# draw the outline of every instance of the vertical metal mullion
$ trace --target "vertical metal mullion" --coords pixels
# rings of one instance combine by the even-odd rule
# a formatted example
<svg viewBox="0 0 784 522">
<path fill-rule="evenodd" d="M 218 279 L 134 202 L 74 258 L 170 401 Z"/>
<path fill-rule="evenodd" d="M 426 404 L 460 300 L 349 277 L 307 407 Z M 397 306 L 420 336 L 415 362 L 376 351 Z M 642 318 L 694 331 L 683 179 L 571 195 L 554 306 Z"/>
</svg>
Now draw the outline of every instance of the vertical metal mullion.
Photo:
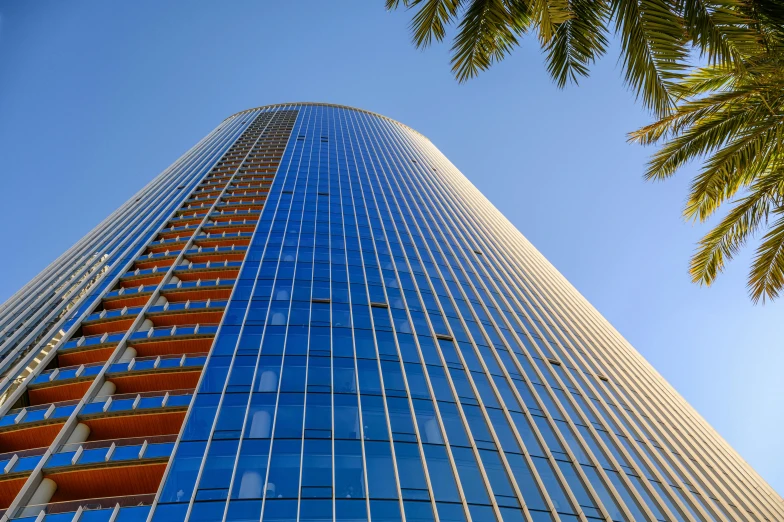
<svg viewBox="0 0 784 522">
<path fill-rule="evenodd" d="M 249 393 L 238 444 L 237 453 L 235 457 L 234 464 L 229 484 L 227 497 L 223 517 L 224 522 L 227 519 L 229 507 L 232 501 L 231 494 L 236 478 L 239 460 L 245 439 L 245 430 L 247 425 L 250 408 L 253 399 L 253 395 L 256 384 L 256 378 L 258 373 L 259 365 L 262 353 L 261 345 L 260 344 L 256 359 L 256 365 L 254 369 L 251 385 Z M 247 317 L 251 307 L 250 306 L 253 301 L 252 297 L 258 283 L 262 262 L 260 262 L 251 291 L 251 295 L 245 317 Z M 275 421 L 272 422 L 270 436 L 270 449 L 272 445 L 273 430 Z M 235 346 L 235 354 L 241 340 L 241 334 Z M 280 395 L 280 388 L 282 379 L 279 379 L 277 394 Z M 281 162 L 278 168 L 282 167 L 282 159 L 285 154 L 285 150 L 281 157 Z M 270 458 L 268 453 L 267 474 L 269 469 L 269 462 Z M 262 334 L 261 344 L 264 341 L 264 332 Z M 266 491 L 262 490 L 262 499 Z M 250 151 L 256 150 L 254 145 Z M 261 215 L 259 215 L 259 225 L 261 221 Z M 275 123 L 274 118 L 269 123 Z M 294 130 L 294 125 L 292 125 L 292 135 Z M 264 137 L 262 132 L 260 139 Z M 269 241 L 269 233 L 266 240 Z M 281 361 L 281 369 L 283 365 L 283 361 Z M 266 490 L 266 479 L 264 485 Z M 227 375 L 227 386 L 228 380 L 229 375 Z M 248 253 L 250 253 L 250 243 Z M 257 224 L 257 231 L 259 231 Z"/>
<path fill-rule="evenodd" d="M 506 471 L 508 477 L 510 477 L 510 482 L 514 484 L 513 487 L 519 494 L 522 500 L 522 494 L 519 490 L 519 486 L 517 486 L 516 481 L 512 478 L 514 476 L 508 464 L 505 454 L 502 450 L 492 423 L 488 415 L 485 407 L 472 376 L 459 349 L 456 349 L 456 353 L 458 353 L 461 359 L 461 363 L 466 370 L 467 377 L 480 406 L 480 410 L 483 414 L 483 418 L 491 434 L 498 449 L 498 452 Z M 579 508 L 580 506 L 567 485 L 564 489 L 569 497 L 575 508 L 578 509 L 578 513 L 581 514 Z M 557 465 L 552 460 L 550 463 L 554 472 L 560 479 L 563 484 L 567 484 L 562 475 Z M 531 427 L 540 439 L 540 443 L 547 449 L 547 445 L 543 443 L 537 428 L 534 423 L 531 423 Z M 488 376 L 488 381 L 497 398 L 499 395 L 494 382 Z M 478 454 L 476 456 L 480 467 L 484 469 L 482 462 Z M 486 365 L 485 366 L 482 362 L 485 375 L 489 375 Z M 558 438 L 559 432 L 555 426 L 550 426 L 555 430 L 554 432 Z M 569 446 L 565 442 L 561 441 L 563 446 L 569 451 Z M 481 355 L 476 354 L 479 361 L 483 361 Z M 576 463 L 576 459 L 569 453 L 568 454 Z M 532 469 L 534 473 L 538 473 L 533 465 Z M 447 327 L 451 333 L 451 327 L 447 323 Z M 520 504 L 525 505 L 523 499 Z M 439 308 L 443 315 L 443 311 L 440 306 Z M 461 322 L 464 319 L 461 313 Z M 436 268 L 439 272 L 440 276 L 440 269 Z M 532 392 L 536 397 L 536 392 Z M 500 403 L 503 403 L 503 399 L 501 399 Z M 470 432 L 470 428 L 466 430 Z M 492 491 L 491 487 L 488 491 Z M 420 210 L 422 208 L 416 207 Z M 447 290 L 451 294 L 451 291 Z M 411 192 L 409 188 L 409 193 Z M 546 409 L 542 411 L 547 411 Z M 471 437 L 473 439 L 472 434 Z"/>
<path fill-rule="evenodd" d="M 442 366 L 445 370 L 445 375 L 449 383 L 450 388 L 455 398 L 457 409 L 465 428 L 471 447 L 472 453 L 476 461 L 479 471 L 482 476 L 485 483 L 485 488 L 488 494 L 488 499 L 491 503 L 491 507 L 499 518 L 501 517 L 500 511 L 494 496 L 492 493 L 492 488 L 490 485 L 488 477 L 481 462 L 477 447 L 473 435 L 468 427 L 467 419 L 463 410 L 462 404 L 459 400 L 459 397 L 457 391 L 445 360 L 439 348 L 438 352 L 442 362 Z M 458 469 L 451 451 L 451 447 L 447 444 L 447 451 L 455 473 L 456 481 L 462 493 L 462 480 L 458 471 Z M 467 500 L 463 493 L 464 508 L 468 519 L 471 520 L 471 515 L 468 506 Z M 378 158 L 378 153 L 373 147 L 367 147 L 369 153 L 373 150 Z M 434 331 L 428 317 L 428 323 L 430 326 L 431 334 L 432 336 Z M 404 301 L 407 302 L 405 295 L 401 293 Z M 435 411 L 440 411 L 438 407 L 437 400 Z M 372 168 L 377 177 L 378 174 L 375 168 Z M 410 318 L 410 313 L 409 316 L 409 321 L 413 324 Z M 449 438 L 444 437 L 446 441 Z M 409 258 L 407 254 L 405 258 Z M 421 356 L 421 350 L 420 352 L 420 358 Z M 428 376 L 428 382 L 429 380 L 429 374 Z"/>
<path fill-rule="evenodd" d="M 583 451 L 591 458 L 591 463 L 592 467 L 596 468 L 603 480 L 605 486 L 618 503 L 621 508 L 625 511 L 626 516 L 631 516 L 631 513 L 628 512 L 623 501 L 615 492 L 614 488 L 605 475 L 602 467 L 594 456 L 590 448 L 582 439 L 582 437 L 576 428 L 573 421 L 560 404 L 560 400 L 551 392 L 549 384 L 543 384 L 550 396 L 550 398 L 560 410 L 565 422 L 566 422 L 575 438 Z M 602 506 L 602 501 L 596 493 L 591 482 L 582 472 L 579 461 L 574 456 L 569 445 L 560 433 L 560 429 L 548 418 L 548 422 L 561 443 L 567 450 L 567 455 L 571 458 L 574 463 L 581 480 L 599 506 Z M 535 363 L 531 363 L 537 375 L 543 383 L 547 383 L 547 380 L 542 378 L 540 374 L 541 371 Z M 484 303 L 483 310 L 488 317 L 491 323 L 497 327 L 496 321 L 486 308 Z M 519 362 L 513 359 L 516 364 L 516 368 L 522 375 L 526 375 L 525 370 L 520 366 Z M 532 343 L 536 348 L 542 360 L 547 360 L 547 356 L 542 353 L 536 343 Z M 494 358 L 501 368 L 504 368 L 504 364 L 499 360 L 496 353 Z M 641 506 L 646 505 L 638 495 L 637 498 Z M 530 390 L 534 397 L 538 396 L 538 391 Z M 556 377 L 557 382 L 561 382 L 556 372 L 551 373 Z M 491 387 L 496 390 L 495 383 L 490 379 Z M 479 328 L 484 329 L 480 321 L 476 321 Z M 468 285 L 474 288 L 474 284 L 470 282 L 470 278 L 466 278 L 469 280 Z M 495 348 L 490 347 L 491 353 L 495 354 Z M 508 372 L 505 372 L 505 378 L 510 379 Z M 478 357 L 481 363 L 483 357 L 480 353 Z M 634 487 L 629 487 L 633 495 L 634 495 Z M 483 364 L 483 369 L 487 374 L 487 368 Z M 608 455 L 614 463 L 612 455 L 608 453 Z M 572 404 L 579 412 L 581 408 L 577 407 Z M 516 336 L 516 332 L 512 331 L 512 335 Z M 512 387 L 514 393 L 517 394 L 517 391 Z M 622 480 L 626 479 L 621 473 Z M 454 236 L 454 232 L 450 232 L 450 235 Z M 454 269 L 450 266 L 449 271 Z M 650 517 L 653 513 L 648 513 Z M 546 408 L 542 411 L 548 411 Z M 665 505 L 665 512 L 667 510 Z M 642 509 L 647 512 L 645 508 Z M 479 295 L 479 292 L 475 292 Z M 441 233 L 444 234 L 443 230 Z M 626 485 L 631 486 L 631 484 Z"/>
<path fill-rule="evenodd" d="M 214 432 L 216 428 L 219 415 L 230 379 L 234 364 L 245 321 L 244 320 L 235 346 L 231 364 L 229 366 L 226 377 L 216 411 L 216 415 L 211 426 L 204 452 L 194 485 L 194 489 L 188 504 L 185 519 L 187 521 L 191 514 L 201 478 L 203 474 L 213 439 Z M 259 131 L 252 145 L 248 149 L 244 157 L 240 163 L 236 168 L 230 179 L 226 181 L 221 192 L 216 198 L 205 217 L 203 223 L 207 220 L 212 212 L 240 172 L 248 157 L 257 145 L 274 118 L 272 115 L 264 124 L 264 128 Z M 210 359 L 211 353 L 204 364 L 201 376 L 187 413 L 182 425 L 180 436 L 185 429 L 190 412 L 195 402 L 199 387 L 203 378 L 206 373 L 206 369 Z M 159 496 L 165 481 L 166 475 L 161 479 L 161 486 L 151 509 L 148 521 L 150 521 Z M 256 224 L 253 234 L 249 243 L 249 251 L 258 230 L 260 218 Z M 260 118 L 267 113 L 261 112 L 255 116 L 249 128 Z M 226 315 L 224 312 L 218 332 L 216 332 L 215 339 L 218 337 Z M 247 253 L 238 273 L 241 274 L 247 259 Z M 169 459 L 169 467 L 174 460 L 176 446 L 172 453 L 173 457 Z M 246 306 L 244 317 L 246 317 L 250 308 L 250 300 L 247 307 Z M 238 285 L 236 280 L 232 293 L 232 297 Z M 226 309 L 228 311 L 231 300 L 230 296 Z M 200 231 L 201 225 L 196 230 Z M 238 442 L 238 454 L 240 449 Z M 229 500 L 227 494 L 227 505 Z M 178 445 L 180 438 L 178 436 Z M 183 248 L 184 253 L 186 248 Z"/>
<path fill-rule="evenodd" d="M 702 507 L 697 503 L 693 505 L 696 507 L 698 511 L 701 511 Z M 645 455 L 640 454 L 640 457 L 645 461 L 647 460 Z M 679 503 L 677 497 L 671 497 L 678 503 Z M 654 468 L 653 471 L 655 475 L 656 473 L 655 469 Z M 609 412 L 609 408 L 607 411 Z"/>
<path fill-rule="evenodd" d="M 642 454 L 640 454 L 640 456 L 643 461 L 647 461 L 646 456 Z M 624 448 L 621 446 L 618 448 L 625 454 L 625 448 Z M 654 497 L 654 498 L 658 498 L 658 493 L 654 492 L 653 491 Z M 678 505 L 679 503 L 678 498 L 674 497 L 673 498 Z M 656 474 L 656 472 L 655 468 L 652 468 L 653 473 Z M 661 506 L 661 505 L 658 507 L 664 507 L 666 512 L 666 506 Z M 634 463 L 634 461 L 630 459 L 630 463 Z M 609 412 L 610 410 L 608 407 L 607 411 Z M 621 427 L 621 423 L 617 423 L 620 425 Z M 699 506 L 697 510 L 700 510 Z"/>
<path fill-rule="evenodd" d="M 402 374 L 406 388 L 409 392 L 406 397 L 408 404 L 415 436 L 417 448 L 425 479 L 428 492 L 430 499 L 431 509 L 433 513 L 435 522 L 439 522 L 440 518 L 437 509 L 434 492 L 432 485 L 432 480 L 426 462 L 421 435 L 415 411 L 410 393 L 410 388 L 408 384 L 408 378 L 405 369 L 401 352 L 398 343 L 397 336 L 395 336 L 395 344 L 397 351 Z M 347 122 L 349 118 L 345 116 L 345 109 L 336 111 L 340 123 Z M 403 505 L 403 511 L 405 514 L 405 500 L 402 495 L 402 485 L 399 486 L 401 497 L 401 502 Z M 356 158 L 352 145 L 351 150 L 352 157 L 356 164 Z M 342 142 L 345 150 L 345 147 L 347 138 L 343 138 Z M 349 184 L 349 190 L 352 195 L 353 201 L 353 190 Z M 393 322 L 393 334 L 397 331 Z M 391 443 L 394 448 L 394 435 L 391 440 Z M 379 262 L 377 250 L 376 252 L 376 261 Z M 387 295 L 387 304 L 389 301 L 385 286 L 385 295 Z M 346 154 L 346 163 L 348 163 L 348 154 Z M 399 472 L 395 466 L 398 476 L 399 484 Z M 355 219 L 355 226 L 358 232 L 357 224 Z M 350 285 L 349 283 L 349 300 L 350 298 Z M 344 233 L 344 247 L 346 245 Z M 363 256 L 360 249 L 360 257 Z M 390 431 L 391 429 L 391 417 L 390 419 Z M 428 386 L 431 385 L 427 380 Z M 339 124 L 338 127 L 343 127 Z"/>
<path fill-rule="evenodd" d="M 263 518 L 267 500 L 267 487 L 272 461 L 273 450 L 275 441 L 275 430 L 278 420 L 277 410 L 278 411 L 285 358 L 287 349 L 288 331 L 288 319 L 284 339 L 284 348 L 281 358 L 281 378 L 279 379 L 275 405 L 276 413 L 274 420 L 271 427 L 270 440 L 270 446 L 268 456 L 268 463 L 265 478 L 265 489 L 263 493 L 261 515 Z M 304 146 L 297 158 L 293 157 L 296 150 L 296 139 L 292 142 L 291 137 L 295 135 L 295 131 L 299 132 L 303 125 L 305 125 L 309 114 L 306 115 L 304 111 L 300 110 L 295 124 L 293 124 L 289 139 L 289 144 L 283 154 L 285 155 L 289 147 L 293 147 L 291 157 L 287 166 L 286 174 L 279 183 L 281 192 L 292 171 L 292 164 L 297 160 L 299 161 L 294 179 L 298 179 L 299 175 L 299 167 L 302 163 L 302 159 L 304 152 Z M 271 311 L 271 306 L 274 296 L 275 283 L 277 279 L 278 264 L 273 282 L 273 293 L 270 297 L 270 307 L 268 310 L 268 318 Z M 300 452 L 300 474 L 301 476 L 302 454 L 304 451 L 304 441 L 301 437 L 302 442 Z M 303 392 L 303 438 L 304 436 L 304 423 L 306 411 Z M 275 215 L 280 206 L 281 197 L 279 197 L 275 211 Z M 264 247 L 265 255 L 269 242 L 269 234 Z M 299 500 L 300 494 L 298 489 L 297 500 L 297 508 L 299 514 Z M 293 293 L 291 294 L 289 306 L 290 311 L 293 300 Z M 291 213 L 291 207 L 286 219 L 287 226 Z M 270 226 L 270 236 L 275 222 L 273 221 Z M 266 336 L 266 325 L 265 323 L 264 335 Z M 285 231 L 286 227 L 284 227 L 284 240 L 285 238 Z M 280 246 L 283 248 L 283 241 Z M 278 173 L 275 180 L 277 182 Z M 282 161 L 279 168 L 279 170 L 282 165 Z"/>
</svg>

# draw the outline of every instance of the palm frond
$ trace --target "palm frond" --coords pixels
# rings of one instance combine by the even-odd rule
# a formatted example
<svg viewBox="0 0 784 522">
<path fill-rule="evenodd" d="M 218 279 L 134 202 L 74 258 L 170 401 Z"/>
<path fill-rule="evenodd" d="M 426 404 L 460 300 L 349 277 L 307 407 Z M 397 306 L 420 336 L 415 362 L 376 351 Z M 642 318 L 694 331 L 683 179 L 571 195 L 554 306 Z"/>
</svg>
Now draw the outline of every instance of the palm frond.
<svg viewBox="0 0 784 522">
<path fill-rule="evenodd" d="M 719 93 L 709 99 L 702 99 L 682 104 L 674 113 L 655 124 L 639 131 L 639 141 L 644 143 L 652 140 L 657 136 L 674 136 L 663 147 L 652 156 L 645 173 L 646 179 L 664 179 L 671 176 L 683 165 L 717 149 L 734 135 L 742 131 L 748 122 L 748 113 L 742 110 L 730 112 L 726 110 L 726 106 L 737 102 L 737 107 L 743 101 L 753 98 L 753 93 L 745 92 Z"/>
<path fill-rule="evenodd" d="M 753 19 L 747 15 L 745 11 L 737 0 L 679 0 L 682 7 L 685 26 L 701 57 L 707 60 L 709 64 L 721 66 L 738 72 L 742 71 L 744 57 L 759 53 L 762 40 L 760 33 L 752 27 Z"/>
<path fill-rule="evenodd" d="M 756 252 L 751 268 L 748 285 L 751 300 L 755 303 L 776 299 L 784 286 L 784 208 L 780 208 L 775 211 L 781 216 L 771 227 L 764 237 Z"/>
<path fill-rule="evenodd" d="M 547 46 L 555 35 L 559 26 L 572 18 L 573 14 L 569 0 L 528 0 L 528 9 L 533 24 L 537 26 L 539 38 L 543 46 Z"/>
<path fill-rule="evenodd" d="M 697 251 L 691 259 L 690 272 L 693 282 L 710 286 L 728 262 L 734 257 L 750 238 L 767 219 L 772 206 L 775 206 L 776 195 L 780 192 L 783 179 L 779 176 L 771 175 L 762 179 L 749 190 L 750 194 L 739 200 L 726 216 L 699 242 Z"/>
<path fill-rule="evenodd" d="M 409 0 L 405 2 L 406 6 L 413 9 L 419 5 L 419 9 L 414 16 L 411 23 L 412 36 L 415 45 L 419 48 L 430 46 L 434 38 L 439 42 L 444 39 L 446 32 L 446 27 L 455 19 L 463 0 Z M 390 3 L 396 0 L 387 0 L 387 7 L 390 8 Z M 392 4 L 393 9 L 398 4 Z"/>
<path fill-rule="evenodd" d="M 628 135 L 629 141 L 645 145 L 661 144 L 661 148 L 652 155 L 644 175 L 649 181 L 669 178 L 688 162 L 702 161 L 702 167 L 692 181 L 683 216 L 690 220 L 706 221 L 725 205 L 732 206 L 728 214 L 700 241 L 689 268 L 694 282 L 709 285 L 756 232 L 768 230 L 757 253 L 748 282 L 753 301 L 777 298 L 784 286 L 784 0 L 384 0 L 388 9 L 416 9 L 412 24 L 415 45 L 422 48 L 446 37 L 446 26 L 460 19 L 452 48 L 452 69 L 459 82 L 465 81 L 507 56 L 525 33 L 534 30 L 546 54 L 548 71 L 559 88 L 587 76 L 594 61 L 606 52 L 610 30 L 619 38 L 625 82 L 659 120 Z M 771 214 L 781 216 L 772 228 L 768 227 Z M 689 62 L 696 57 L 702 66 Z"/>
<path fill-rule="evenodd" d="M 723 147 L 705 162 L 705 167 L 692 182 L 684 214 L 687 219 L 698 219 L 705 222 L 725 201 L 731 198 L 742 188 L 746 186 L 768 169 L 776 157 L 776 150 L 781 145 L 776 128 L 768 124 L 749 130 L 746 134 Z"/>
<path fill-rule="evenodd" d="M 612 13 L 621 42 L 622 50 L 622 61 L 626 81 L 643 101 L 644 105 L 660 116 L 664 116 L 675 105 L 669 91 L 675 81 L 682 79 L 687 68 L 687 58 L 688 52 L 683 28 L 684 20 L 667 0 L 612 0 Z"/>
<path fill-rule="evenodd" d="M 548 70 L 559 87 L 564 87 L 569 81 L 577 83 L 578 77 L 584 77 L 588 75 L 589 67 L 599 56 L 603 55 L 607 48 L 606 27 L 609 16 L 609 10 L 605 3 L 592 0 L 572 0 L 569 4 L 571 16 L 558 25 L 552 38 L 546 46 L 548 65 Z"/>
<path fill-rule="evenodd" d="M 496 61 L 501 59 L 518 43 L 517 36 L 525 32 L 530 24 L 530 18 L 524 18 L 525 13 L 511 10 L 504 0 L 473 0 L 465 12 L 458 29 L 458 34 L 452 48 L 452 69 L 459 81 L 463 82 L 489 67 Z"/>
</svg>

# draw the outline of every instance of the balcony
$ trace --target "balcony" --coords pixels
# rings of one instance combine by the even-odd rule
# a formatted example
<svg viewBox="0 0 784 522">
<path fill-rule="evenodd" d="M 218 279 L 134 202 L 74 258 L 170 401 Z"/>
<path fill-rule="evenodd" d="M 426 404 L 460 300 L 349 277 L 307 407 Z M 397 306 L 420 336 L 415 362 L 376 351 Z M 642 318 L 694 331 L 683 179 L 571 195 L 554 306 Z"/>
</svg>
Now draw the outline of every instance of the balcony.
<svg viewBox="0 0 784 522">
<path fill-rule="evenodd" d="M 81 399 L 91 384 L 95 376 L 100 372 L 103 365 L 99 363 L 91 365 L 81 365 L 72 367 L 58 368 L 41 373 L 29 383 L 27 390 L 29 405 L 39 405 Z"/>
<path fill-rule="evenodd" d="M 19 452 L 48 447 L 59 432 L 65 420 L 69 417 L 76 407 L 78 400 L 50 404 L 39 407 L 33 407 L 19 408 L 0 418 L 0 452 L 4 453 L 13 452 Z"/>
<path fill-rule="evenodd" d="M 155 286 L 161 282 L 168 269 L 163 268 L 153 267 L 154 268 L 142 269 L 137 269 L 133 271 L 127 272 L 123 275 L 120 281 L 121 286 L 128 288 L 132 288 L 142 286 Z"/>
<path fill-rule="evenodd" d="M 140 305 L 136 307 L 104 310 L 90 315 L 81 323 L 81 333 L 85 336 L 92 336 L 100 334 L 122 332 L 127 331 L 135 320 L 142 308 Z"/>
<path fill-rule="evenodd" d="M 139 357 L 178 356 L 195 353 L 208 353 L 214 340 L 214 335 L 209 335 L 195 336 L 194 335 L 178 337 L 174 336 L 167 338 L 155 338 L 129 342 L 129 346 L 134 349 Z"/>
<path fill-rule="evenodd" d="M 180 250 L 187 242 L 191 236 L 189 235 L 183 235 L 172 238 L 160 239 L 150 242 L 147 247 L 147 253 L 158 253 L 173 250 Z"/>
<path fill-rule="evenodd" d="M 208 223 L 203 226 L 202 230 L 210 234 L 214 234 L 231 233 L 240 231 L 245 232 L 251 232 L 255 230 L 257 221 L 257 218 L 251 219 L 245 219 L 238 218 L 234 219 L 229 219 L 222 222 L 218 222 Z"/>
<path fill-rule="evenodd" d="M 170 303 L 185 302 L 189 300 L 196 301 L 215 299 L 228 299 L 235 283 L 235 279 L 225 279 L 221 278 L 213 279 L 205 279 L 193 281 L 180 281 L 176 283 L 165 285 L 162 290 L 162 294 Z"/>
<path fill-rule="evenodd" d="M 104 295 L 102 304 L 105 309 L 120 309 L 127 307 L 141 306 L 145 304 L 156 287 L 156 285 L 140 285 L 136 287 L 122 287 L 116 290 L 111 291 Z"/>
<path fill-rule="evenodd" d="M 189 248 L 185 253 L 185 260 L 188 262 L 198 263 L 210 261 L 210 262 L 237 261 L 243 260 L 247 248 L 243 246 L 234 248 L 228 247 Z M 139 257 L 134 264 L 134 269 L 143 270 L 148 270 L 156 267 L 160 270 L 170 267 L 176 259 L 179 254 L 181 249 L 177 249 L 173 251 L 166 250 L 162 252 L 150 253 Z"/>
<path fill-rule="evenodd" d="M 247 250 L 247 246 L 231 246 L 219 247 L 218 246 L 205 248 L 201 247 L 188 249 L 185 254 L 186 259 L 190 262 L 196 263 L 228 261 L 240 261 L 244 260 Z"/>
<path fill-rule="evenodd" d="M 197 228 L 198 224 L 192 225 L 176 226 L 172 226 L 162 229 L 158 234 L 157 239 L 161 240 L 164 239 L 169 239 L 179 237 L 190 237 Z"/>
<path fill-rule="evenodd" d="M 179 215 L 197 211 L 202 210 L 208 210 L 212 207 L 212 203 L 197 203 L 193 204 L 186 204 L 175 212 Z"/>
<path fill-rule="evenodd" d="M 85 405 L 79 413 L 78 420 L 89 428 L 89 435 L 84 442 L 91 442 L 135 437 L 176 436 L 179 432 L 188 406 L 192 398 L 192 389 L 185 389 L 162 393 L 118 394 Z"/>
<path fill-rule="evenodd" d="M 171 266 L 179 254 L 182 249 L 167 250 L 160 252 L 150 252 L 139 257 L 134 263 L 134 269 L 138 269 L 142 270 L 151 268 L 157 266 L 162 268 Z"/>
<path fill-rule="evenodd" d="M 222 317 L 227 302 L 222 300 L 190 301 L 175 303 L 167 303 L 163 305 L 153 306 L 149 308 L 145 317 L 151 320 L 155 327 L 184 326 L 198 324 L 205 325 L 218 324 Z"/>
<path fill-rule="evenodd" d="M 221 223 L 230 220 L 247 219 L 256 220 L 260 212 L 260 209 L 245 209 L 231 208 L 227 209 L 225 207 L 210 214 L 210 219 L 217 223 Z"/>
<path fill-rule="evenodd" d="M 223 197 L 223 200 L 228 201 L 235 201 L 239 200 L 243 198 L 260 197 L 264 198 L 268 195 L 269 191 L 268 189 L 264 190 L 257 190 L 235 189 L 227 190 Z"/>
<path fill-rule="evenodd" d="M 105 362 L 113 352 L 120 341 L 125 335 L 125 331 L 110 334 L 106 333 L 88 336 L 84 336 L 72 339 L 63 344 L 57 352 L 57 362 L 60 367 L 87 365 L 100 362 Z"/>
<path fill-rule="evenodd" d="M 227 211 L 236 210 L 261 210 L 266 202 L 265 198 L 256 199 L 252 198 L 236 198 L 230 201 L 226 197 L 224 202 L 219 203 L 216 207 L 217 210 L 229 210 Z"/>
<path fill-rule="evenodd" d="M 242 263 L 241 261 L 228 261 L 213 263 L 209 261 L 205 263 L 190 263 L 186 265 L 180 265 L 175 268 L 174 273 L 182 282 L 196 281 L 201 279 L 216 280 L 214 279 L 234 278 L 237 276 Z"/>
<path fill-rule="evenodd" d="M 21 489 L 33 469 L 37 466 L 41 459 L 41 455 L 46 451 L 43 447 L 38 455 L 26 456 L 22 453 L 8 454 L 0 455 L 0 514 L 8 507 Z"/>
<path fill-rule="evenodd" d="M 108 368 L 106 374 L 106 380 L 114 385 L 116 393 L 123 394 L 133 393 L 162 392 L 174 389 L 190 389 L 196 386 L 207 356 L 203 354 L 188 354 L 180 356 L 163 356 L 134 358 L 129 362 L 115 363 Z"/>
<path fill-rule="evenodd" d="M 168 225 L 171 227 L 177 227 L 187 225 L 196 225 L 200 223 L 207 216 L 207 212 L 192 212 L 194 213 L 181 214 L 174 218 L 170 219 Z"/>
<path fill-rule="evenodd" d="M 148 505 L 159 485 L 166 465 L 171 455 L 176 435 L 143 438 L 129 438 L 71 444 L 50 456 L 43 469 L 43 478 L 52 494 L 48 504 L 29 505 L 21 510 L 20 517 L 38 517 L 42 510 L 46 515 L 45 520 L 61 520 L 57 513 L 71 513 L 81 508 L 85 510 L 107 509 L 107 518 L 118 503 L 122 506 Z M 0 475 L 0 506 L 6 508 L 13 499 L 9 494 L 22 488 L 17 477 L 25 479 L 29 472 L 42 458 L 38 456 L 17 458 L 15 462 L 8 461 L 6 467 L 14 466 L 10 470 L 11 476 Z M 92 515 L 89 520 L 96 520 Z"/>
<path fill-rule="evenodd" d="M 18 517 L 12 519 L 21 522 L 71 522 L 74 513 L 81 508 L 85 512 L 90 512 L 89 522 L 113 522 L 123 520 L 135 521 L 145 521 L 150 510 L 150 506 L 154 498 L 154 494 L 98 498 L 28 506 L 22 509 Z M 46 514 L 44 518 L 39 520 L 38 516 L 42 510 Z"/>
<path fill-rule="evenodd" d="M 242 231 L 233 231 L 235 232 L 219 233 L 203 233 L 196 236 L 194 240 L 197 245 L 206 247 L 219 246 L 230 246 L 234 245 L 239 246 L 247 246 L 254 233 L 250 232 Z"/>
</svg>

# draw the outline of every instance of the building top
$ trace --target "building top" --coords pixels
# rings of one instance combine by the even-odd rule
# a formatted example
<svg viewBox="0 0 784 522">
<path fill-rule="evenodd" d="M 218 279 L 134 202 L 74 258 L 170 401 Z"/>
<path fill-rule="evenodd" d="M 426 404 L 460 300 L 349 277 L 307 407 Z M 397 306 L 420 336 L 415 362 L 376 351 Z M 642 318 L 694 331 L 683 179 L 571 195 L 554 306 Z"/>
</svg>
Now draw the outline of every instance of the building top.
<svg viewBox="0 0 784 522">
<path fill-rule="evenodd" d="M 350 106 L 337 104 L 318 102 L 290 102 L 286 103 L 280 103 L 260 106 L 237 112 L 226 118 L 224 121 L 239 115 L 259 110 L 296 106 L 321 106 L 345 109 L 361 112 L 384 119 L 413 132 L 429 141 L 429 138 L 418 131 L 398 121 L 378 113 Z"/>
</svg>

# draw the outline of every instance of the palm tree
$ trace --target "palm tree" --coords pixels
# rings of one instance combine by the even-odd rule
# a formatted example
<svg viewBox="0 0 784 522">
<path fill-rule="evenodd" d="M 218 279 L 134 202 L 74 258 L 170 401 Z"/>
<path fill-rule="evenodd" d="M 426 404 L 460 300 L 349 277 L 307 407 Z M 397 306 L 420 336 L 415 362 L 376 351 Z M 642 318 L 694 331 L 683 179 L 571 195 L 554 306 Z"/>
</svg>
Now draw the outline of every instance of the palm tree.
<svg viewBox="0 0 784 522">
<path fill-rule="evenodd" d="M 784 286 L 784 9 L 770 9 L 771 5 L 764 5 L 755 13 L 762 23 L 758 30 L 763 42 L 753 53 L 745 54 L 736 69 L 716 64 L 696 69 L 672 89 L 679 101 L 673 110 L 653 124 L 631 133 L 630 140 L 643 144 L 664 143 L 649 162 L 646 178 L 656 180 L 670 178 L 679 167 L 690 161 L 704 159 L 703 169 L 693 181 L 684 212 L 685 218 L 705 222 L 725 204 L 730 209 L 716 226 L 702 238 L 691 261 L 690 272 L 694 282 L 710 285 L 729 261 L 756 233 L 765 230 L 751 267 L 748 279 L 749 294 L 754 302 L 776 299 Z"/>
<path fill-rule="evenodd" d="M 445 38 L 448 25 L 458 24 L 452 47 L 452 69 L 459 82 L 466 81 L 508 55 L 526 33 L 534 33 L 546 53 L 547 70 L 560 88 L 587 75 L 593 62 L 606 52 L 609 34 L 613 33 L 620 40 L 625 81 L 659 121 L 631 134 L 629 139 L 644 144 L 664 143 L 662 149 L 653 156 L 645 177 L 658 180 L 672 176 L 681 165 L 696 159 L 705 159 L 705 168 L 695 180 L 684 214 L 688 219 L 707 220 L 723 204 L 733 205 L 728 215 L 702 239 L 690 265 L 694 282 L 710 285 L 729 259 L 761 228 L 769 229 L 763 238 L 749 276 L 750 295 L 754 302 L 776 298 L 784 286 L 784 73 L 784 0 L 386 0 L 387 9 L 409 8 L 415 11 L 411 25 L 415 46 L 426 47 Z M 695 68 L 693 61 L 708 65 Z"/>
</svg>

